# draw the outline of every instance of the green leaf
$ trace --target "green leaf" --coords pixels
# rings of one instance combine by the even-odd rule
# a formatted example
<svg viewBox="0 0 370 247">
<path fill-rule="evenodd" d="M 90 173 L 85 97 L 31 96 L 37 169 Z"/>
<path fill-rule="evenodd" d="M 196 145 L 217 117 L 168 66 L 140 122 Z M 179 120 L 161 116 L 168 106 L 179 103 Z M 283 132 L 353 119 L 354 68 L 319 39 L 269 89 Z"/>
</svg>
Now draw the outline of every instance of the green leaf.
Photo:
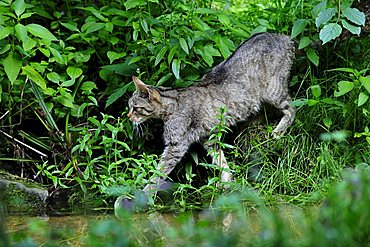
<svg viewBox="0 0 370 247">
<path fill-rule="evenodd" d="M 69 87 L 75 84 L 75 80 L 76 82 L 75 78 L 72 79 L 64 81 L 63 82 L 61 85 L 63 87 Z"/>
<path fill-rule="evenodd" d="M 47 74 L 47 76 L 48 80 L 53 81 L 51 82 L 58 83 L 61 79 L 61 77 L 55 72 L 51 72 Z"/>
<path fill-rule="evenodd" d="M 336 38 L 341 34 L 342 30 L 342 28 L 336 23 L 330 23 L 326 25 L 323 28 L 320 32 L 319 36 L 323 43 L 324 44 Z"/>
<path fill-rule="evenodd" d="M 155 64 L 153 65 L 157 66 L 160 61 L 161 61 L 168 49 L 168 46 L 163 46 L 159 52 L 158 53 L 155 60 Z"/>
<path fill-rule="evenodd" d="M 316 51 L 310 48 L 308 49 L 307 50 L 306 54 L 309 60 L 316 66 L 320 65 L 319 64 L 319 57 L 316 52 Z"/>
<path fill-rule="evenodd" d="M 297 19 L 293 25 L 292 29 L 291 36 L 292 39 L 296 37 L 305 30 L 306 24 L 307 26 L 307 21 L 304 19 L 298 19 L 298 21 Z"/>
<path fill-rule="evenodd" d="M 224 58 L 224 59 L 228 58 L 231 54 L 231 52 L 224 39 L 220 36 L 216 36 L 216 42 L 222 55 Z"/>
<path fill-rule="evenodd" d="M 316 98 L 319 98 L 321 95 L 321 89 L 320 85 L 315 85 L 311 86 L 312 95 Z"/>
<path fill-rule="evenodd" d="M 335 14 L 336 13 L 336 9 L 334 8 L 330 8 L 322 10 L 316 18 L 315 24 L 316 22 L 316 27 L 318 28 L 322 25 L 327 23 Z"/>
<path fill-rule="evenodd" d="M 329 129 L 331 126 L 333 122 L 332 122 L 331 118 L 327 117 L 326 116 L 323 120 L 325 126 Z"/>
<path fill-rule="evenodd" d="M 22 62 L 19 57 L 11 52 L 9 52 L 8 56 L 3 60 L 3 64 L 5 72 L 12 85 L 17 78 L 19 74 L 22 64 Z"/>
<path fill-rule="evenodd" d="M 59 52 L 59 51 L 51 47 L 49 47 L 49 50 L 52 54 L 55 59 L 56 62 L 60 64 L 65 64 L 65 62 L 63 58 Z"/>
<path fill-rule="evenodd" d="M 350 21 L 358 25 L 360 25 L 364 26 L 365 24 L 365 14 L 357 9 L 358 8 L 347 8 L 343 11 L 343 15 Z"/>
<path fill-rule="evenodd" d="M 306 36 L 303 36 L 300 40 L 298 49 L 302 49 L 308 46 L 309 44 L 310 46 L 311 40 L 309 37 Z"/>
<path fill-rule="evenodd" d="M 22 74 L 26 75 L 27 77 L 42 89 L 45 90 L 46 88 L 46 83 L 44 79 L 34 68 L 29 65 L 27 65 L 22 67 Z"/>
<path fill-rule="evenodd" d="M 88 22 L 84 24 L 81 28 L 81 30 L 82 32 L 87 34 L 95 32 L 105 27 L 105 24 L 103 23 L 97 23 L 94 21 L 90 21 L 92 22 Z"/>
<path fill-rule="evenodd" d="M 117 89 L 109 96 L 107 101 L 105 107 L 106 108 L 112 104 L 122 96 L 126 93 L 127 89 L 131 84 L 132 83 L 129 83 L 125 85 L 124 86 Z"/>
<path fill-rule="evenodd" d="M 345 28 L 353 34 L 359 35 L 361 32 L 361 28 L 359 26 L 355 26 L 351 24 L 344 19 L 343 18 L 342 23 L 343 27 Z"/>
<path fill-rule="evenodd" d="M 172 71 L 176 78 L 176 79 L 180 79 L 180 69 L 181 61 L 177 59 L 174 59 L 172 62 Z"/>
<path fill-rule="evenodd" d="M 160 79 L 157 83 L 156 86 L 160 86 L 169 79 L 172 75 L 172 73 L 169 73 L 167 74 Z"/>
<path fill-rule="evenodd" d="M 370 93 L 370 75 L 365 77 L 361 76 L 360 78 L 360 82 L 361 82 L 363 87 Z"/>
<path fill-rule="evenodd" d="M 168 59 L 168 63 L 169 65 L 172 61 L 174 56 L 177 51 L 178 46 L 173 46 L 170 50 L 167 58 Z"/>
<path fill-rule="evenodd" d="M 179 37 L 179 42 L 182 49 L 188 54 L 189 54 L 189 51 L 187 43 L 185 39 L 181 37 L 180 39 Z"/>
<path fill-rule="evenodd" d="M 198 48 L 195 49 L 196 54 L 200 55 L 203 59 L 208 65 L 210 67 L 211 67 L 214 61 L 212 55 L 209 51 L 206 50 L 206 47 L 204 47 L 204 51 Z"/>
<path fill-rule="evenodd" d="M 15 13 L 18 17 L 23 14 L 26 8 L 26 4 L 25 4 L 24 0 L 16 0 L 12 5 L 12 7 L 15 12 Z"/>
<path fill-rule="evenodd" d="M 10 27 L 5 27 L 4 29 L 4 27 L 0 25 L 0 40 L 4 39 L 5 38 L 11 33 L 12 33 L 12 28 Z"/>
<path fill-rule="evenodd" d="M 231 21 L 230 20 L 229 16 L 225 14 L 219 14 L 218 17 L 218 19 L 223 25 L 228 26 L 229 26 Z"/>
<path fill-rule="evenodd" d="M 315 6 L 311 11 L 311 13 L 313 17 L 317 17 L 320 12 L 326 9 L 326 3 L 327 5 L 326 1 L 324 1 L 320 3 Z"/>
<path fill-rule="evenodd" d="M 28 36 L 24 42 L 23 42 L 22 46 L 24 50 L 24 51 L 28 51 L 35 47 L 37 44 L 37 42 L 31 38 L 29 37 Z"/>
<path fill-rule="evenodd" d="M 129 0 L 125 1 L 124 5 L 126 8 L 126 10 L 128 10 L 132 8 L 134 8 L 138 6 L 146 5 L 146 1 L 144 0 Z"/>
<path fill-rule="evenodd" d="M 77 23 L 70 21 L 72 22 L 65 23 L 61 22 L 60 24 L 66 28 L 72 31 L 79 32 L 80 32 L 77 26 Z"/>
<path fill-rule="evenodd" d="M 337 68 L 333 69 L 327 70 L 331 72 L 332 71 L 339 71 L 344 72 L 351 73 L 355 74 L 355 70 L 351 68 Z"/>
<path fill-rule="evenodd" d="M 149 31 L 149 29 L 147 21 L 145 19 L 141 19 L 140 22 L 141 26 L 145 33 L 148 33 Z"/>
<path fill-rule="evenodd" d="M 8 44 L 6 45 L 1 49 L 0 50 L 0 55 L 4 54 L 10 50 L 11 46 L 12 45 Z"/>
<path fill-rule="evenodd" d="M 351 91 L 354 87 L 354 83 L 350 81 L 341 81 L 339 82 L 338 83 L 338 90 L 340 91 L 335 91 L 334 94 L 335 97 L 338 97 L 343 95 Z"/>
<path fill-rule="evenodd" d="M 359 107 L 366 103 L 369 98 L 370 97 L 366 94 L 362 92 L 359 94 L 358 101 L 358 105 L 357 103 L 358 107 Z"/>
<path fill-rule="evenodd" d="M 96 82 L 91 81 L 88 81 L 84 82 L 81 86 L 81 90 L 87 93 L 90 93 L 93 89 L 97 89 L 97 87 L 95 83 Z"/>
<path fill-rule="evenodd" d="M 74 103 L 74 99 L 72 95 L 69 93 L 64 93 L 64 94 L 55 98 L 56 101 L 69 108 L 70 108 L 74 109 L 75 107 L 73 103 Z"/>
<path fill-rule="evenodd" d="M 127 54 L 125 52 L 119 53 L 112 51 L 108 51 L 107 54 L 108 59 L 109 57 L 110 63 L 111 65 L 115 60 L 125 57 Z"/>
<path fill-rule="evenodd" d="M 27 30 L 25 26 L 19 23 L 14 27 L 16 33 L 16 37 L 21 41 L 24 42 L 26 42 L 27 38 L 28 38 L 27 34 Z"/>
<path fill-rule="evenodd" d="M 26 19 L 32 16 L 34 13 L 25 13 L 21 15 L 20 18 L 21 19 Z"/>
<path fill-rule="evenodd" d="M 82 73 L 82 69 L 81 69 L 77 67 L 69 66 L 66 71 L 67 71 L 67 73 L 70 77 L 71 79 L 75 79 L 79 77 Z"/>
<path fill-rule="evenodd" d="M 26 27 L 27 31 L 31 33 L 31 34 L 35 36 L 43 39 L 52 41 L 56 41 L 57 39 L 48 29 L 38 24 L 28 24 Z"/>
</svg>

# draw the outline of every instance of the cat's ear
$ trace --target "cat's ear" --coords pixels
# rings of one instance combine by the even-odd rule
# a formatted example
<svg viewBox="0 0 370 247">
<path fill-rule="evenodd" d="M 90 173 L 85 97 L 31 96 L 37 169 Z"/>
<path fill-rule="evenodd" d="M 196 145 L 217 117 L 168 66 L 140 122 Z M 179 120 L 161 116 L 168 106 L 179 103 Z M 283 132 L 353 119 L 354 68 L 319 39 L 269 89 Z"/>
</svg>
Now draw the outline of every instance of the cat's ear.
<svg viewBox="0 0 370 247">
<path fill-rule="evenodd" d="M 134 76 L 132 78 L 135 84 L 136 88 L 136 90 L 150 97 L 148 98 L 151 100 L 157 101 L 159 104 L 161 98 L 159 93 L 156 89 L 152 89 L 148 88 L 146 84 L 145 84 L 138 78 Z"/>
<path fill-rule="evenodd" d="M 147 95 L 149 95 L 149 88 L 138 78 L 134 76 L 132 78 L 136 87 L 136 90 Z"/>
<path fill-rule="evenodd" d="M 149 99 L 152 100 L 157 101 L 159 104 L 161 101 L 160 102 L 161 98 L 161 97 L 159 93 L 156 89 L 150 89 L 149 92 Z"/>
</svg>

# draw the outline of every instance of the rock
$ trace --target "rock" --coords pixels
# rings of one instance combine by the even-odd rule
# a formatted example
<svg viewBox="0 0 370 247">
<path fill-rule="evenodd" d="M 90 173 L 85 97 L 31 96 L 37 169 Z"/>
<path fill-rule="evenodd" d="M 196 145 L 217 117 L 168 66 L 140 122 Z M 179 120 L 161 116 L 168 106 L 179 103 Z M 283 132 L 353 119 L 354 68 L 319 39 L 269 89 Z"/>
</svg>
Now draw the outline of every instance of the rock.
<svg viewBox="0 0 370 247">
<path fill-rule="evenodd" d="M 29 180 L 18 177 L 2 171 L 0 171 L 0 200 L 7 209 L 9 213 L 38 213 L 46 211 L 46 201 L 48 197 L 48 191 L 39 184 Z"/>
</svg>

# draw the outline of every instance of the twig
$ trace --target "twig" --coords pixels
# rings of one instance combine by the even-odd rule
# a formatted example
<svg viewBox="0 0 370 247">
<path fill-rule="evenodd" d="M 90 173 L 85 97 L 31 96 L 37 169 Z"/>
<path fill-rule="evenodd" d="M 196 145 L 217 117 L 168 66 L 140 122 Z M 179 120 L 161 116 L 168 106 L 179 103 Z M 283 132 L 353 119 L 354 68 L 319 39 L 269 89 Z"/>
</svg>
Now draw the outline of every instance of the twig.
<svg viewBox="0 0 370 247">
<path fill-rule="evenodd" d="M 6 116 L 9 112 L 9 110 L 5 112 L 0 118 L 0 120 Z"/>
<path fill-rule="evenodd" d="M 35 152 L 44 157 L 48 157 L 47 155 L 30 146 L 17 139 L 13 137 L 1 130 L 0 129 L 0 133 L 1 133 L 9 138 L 22 145 L 30 149 Z"/>
</svg>

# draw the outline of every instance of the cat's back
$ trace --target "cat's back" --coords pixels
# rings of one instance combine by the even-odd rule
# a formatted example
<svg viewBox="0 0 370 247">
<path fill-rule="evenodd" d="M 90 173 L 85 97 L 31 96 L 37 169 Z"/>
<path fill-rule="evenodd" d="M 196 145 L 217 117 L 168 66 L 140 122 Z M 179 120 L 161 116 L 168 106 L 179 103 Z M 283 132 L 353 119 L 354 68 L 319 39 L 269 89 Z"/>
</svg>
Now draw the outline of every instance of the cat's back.
<svg viewBox="0 0 370 247">
<path fill-rule="evenodd" d="M 239 45 L 233 54 L 224 61 L 215 67 L 207 74 L 202 79 L 204 83 L 209 83 L 220 84 L 224 82 L 231 83 L 238 81 L 239 78 L 248 77 L 256 79 L 252 77 L 261 76 L 261 77 L 274 75 L 277 69 L 282 69 L 282 73 L 288 73 L 291 66 L 294 54 L 294 44 L 290 37 L 286 35 L 274 33 L 260 33 L 254 35 Z"/>
</svg>

